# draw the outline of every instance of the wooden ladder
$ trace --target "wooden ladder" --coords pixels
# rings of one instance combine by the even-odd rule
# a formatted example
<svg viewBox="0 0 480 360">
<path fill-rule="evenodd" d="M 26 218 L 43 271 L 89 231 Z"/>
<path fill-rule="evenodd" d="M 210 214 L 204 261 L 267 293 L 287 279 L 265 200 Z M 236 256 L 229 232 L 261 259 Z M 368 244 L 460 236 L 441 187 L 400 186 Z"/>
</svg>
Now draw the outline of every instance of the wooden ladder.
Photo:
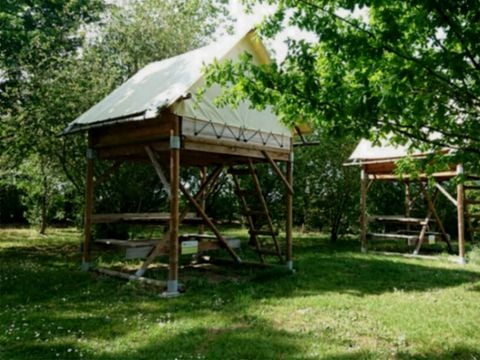
<svg viewBox="0 0 480 360">
<path fill-rule="evenodd" d="M 239 196 L 245 218 L 249 227 L 250 238 L 262 263 L 265 263 L 265 256 L 272 255 L 278 257 L 280 261 L 283 261 L 282 253 L 277 239 L 278 231 L 275 230 L 265 197 L 262 191 L 255 167 L 251 159 L 249 159 L 248 168 L 236 168 L 230 167 L 229 172 L 233 178 L 236 190 L 236 194 Z M 242 183 L 239 177 L 250 175 L 253 181 L 254 189 L 250 190 L 241 187 Z M 266 229 L 257 228 L 255 219 L 260 218 L 266 221 Z M 254 209 L 248 201 L 253 199 L 258 200 L 259 209 Z M 265 237 L 270 238 L 272 242 L 273 247 L 267 248 L 267 241 Z"/>
<path fill-rule="evenodd" d="M 465 211 L 465 215 L 467 226 L 468 233 L 471 241 L 474 242 L 476 233 L 480 233 L 480 187 L 479 183 L 474 185 L 464 185 Z M 474 198 L 472 196 L 475 192 L 479 195 Z"/>
</svg>

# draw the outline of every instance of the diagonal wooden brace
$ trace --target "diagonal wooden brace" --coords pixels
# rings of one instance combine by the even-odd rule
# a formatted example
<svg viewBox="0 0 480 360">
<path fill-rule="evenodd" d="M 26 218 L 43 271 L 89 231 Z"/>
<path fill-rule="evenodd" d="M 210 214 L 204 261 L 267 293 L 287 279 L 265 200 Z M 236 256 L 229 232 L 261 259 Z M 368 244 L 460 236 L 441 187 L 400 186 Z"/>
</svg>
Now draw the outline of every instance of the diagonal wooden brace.
<svg viewBox="0 0 480 360">
<path fill-rule="evenodd" d="M 180 189 L 185 196 L 186 196 L 189 201 L 195 208 L 198 213 L 203 219 L 208 227 L 210 228 L 217 238 L 222 245 L 230 254 L 237 263 L 241 263 L 242 261 L 241 259 L 230 246 L 224 237 L 222 236 L 217 228 L 210 219 L 196 199 L 192 196 L 182 184 L 179 185 Z"/>
<path fill-rule="evenodd" d="M 145 272 L 149 266 L 159 254 L 162 249 L 163 243 L 169 240 L 171 231 L 167 230 L 163 238 L 152 250 L 143 263 L 140 269 L 137 271 L 136 276 L 142 276 Z M 198 200 L 202 196 L 206 189 L 213 185 L 223 170 L 223 166 L 219 166 L 212 172 L 203 184 L 195 196 L 195 200 Z M 187 205 L 179 217 L 179 224 L 184 220 L 188 213 L 189 208 Z"/>
<path fill-rule="evenodd" d="M 293 195 L 294 191 L 292 187 L 278 166 L 268 153 L 267 151 L 262 151 L 263 154 L 279 177 L 282 181 L 286 187 L 289 193 Z"/>
<path fill-rule="evenodd" d="M 451 244 L 449 240 L 449 237 L 437 212 L 435 206 L 435 202 L 439 192 L 439 189 L 437 188 L 432 199 L 428 193 L 422 182 L 421 185 L 421 190 L 426 200 L 428 207 L 433 215 L 442 234 L 442 236 L 447 245 L 449 252 L 452 252 L 452 249 Z"/>
<path fill-rule="evenodd" d="M 435 182 L 435 187 L 451 202 L 456 208 L 458 205 L 457 200 L 453 198 L 453 197 L 441 184 L 436 181 Z"/>
<path fill-rule="evenodd" d="M 164 171 L 158 160 L 157 156 L 151 148 L 150 146 L 145 146 L 145 149 L 159 178 L 169 198 L 171 197 L 171 188 Z"/>
</svg>

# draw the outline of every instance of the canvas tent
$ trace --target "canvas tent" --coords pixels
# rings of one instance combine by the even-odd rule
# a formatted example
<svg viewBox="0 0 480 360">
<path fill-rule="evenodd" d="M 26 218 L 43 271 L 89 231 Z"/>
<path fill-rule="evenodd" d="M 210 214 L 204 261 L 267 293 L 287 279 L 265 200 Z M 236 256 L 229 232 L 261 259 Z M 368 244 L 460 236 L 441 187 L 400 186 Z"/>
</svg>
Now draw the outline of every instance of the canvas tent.
<svg viewBox="0 0 480 360">
<path fill-rule="evenodd" d="M 416 160 L 426 159 L 433 152 L 423 151 L 412 151 L 406 146 L 392 145 L 388 139 L 375 144 L 368 140 L 362 139 L 353 152 L 345 165 L 353 165 L 361 167 L 361 210 L 360 219 L 362 250 L 366 251 L 369 240 L 381 239 L 405 240 L 410 244 L 415 246 L 414 254 L 417 254 L 425 240 L 434 241 L 437 237 L 446 242 L 451 251 L 450 236 L 446 232 L 435 207 L 437 196 L 441 194 L 447 198 L 457 209 L 458 240 L 460 262 L 465 262 L 465 220 L 472 239 L 477 230 L 474 224 L 479 217 L 474 211 L 473 205 L 477 203 L 473 198 L 474 192 L 480 190 L 477 181 L 479 177 L 469 174 L 465 174 L 462 164 L 451 163 L 439 171 L 432 174 L 417 174 L 416 178 L 404 174 L 401 178 L 396 172 L 397 162 L 408 156 Z M 378 215 L 367 214 L 367 194 L 374 183 L 379 181 L 402 182 L 405 187 L 405 214 L 399 215 L 394 214 Z M 368 231 L 369 224 L 374 223 L 405 225 L 405 229 L 397 230 L 393 233 L 382 232 L 378 233 Z M 468 180 L 466 184 L 459 182 L 456 186 L 456 194 L 451 195 L 444 185 L 458 175 L 462 175 Z M 415 218 L 410 215 L 413 205 L 420 200 L 424 200 L 426 211 L 425 216 Z M 445 148 L 435 152 L 447 157 L 453 153 L 453 149 Z M 433 194 L 429 192 L 427 184 L 429 180 L 434 183 L 435 187 Z M 418 195 L 413 197 L 412 191 L 415 185 Z M 438 228 L 438 233 L 431 230 L 434 226 Z"/>
<path fill-rule="evenodd" d="M 270 110 L 259 111 L 251 108 L 249 102 L 241 102 L 238 107 L 217 107 L 214 100 L 222 93 L 218 84 L 206 89 L 202 69 L 207 65 L 217 61 L 237 59 L 244 51 L 252 54 L 255 62 L 259 64 L 270 62 L 268 53 L 256 36 L 253 30 L 240 37 L 230 37 L 218 42 L 169 59 L 152 63 L 143 68 L 109 95 L 75 120 L 64 130 L 65 134 L 83 130 L 97 128 L 114 124 L 152 119 L 158 116 L 162 110 L 168 109 L 174 114 L 182 117 L 182 134 L 189 136 L 200 136 L 210 138 L 231 139 L 277 147 L 287 147 L 292 131 L 282 124 Z M 197 91 L 201 88 L 206 90 L 201 99 L 197 97 Z"/>
<path fill-rule="evenodd" d="M 85 228 L 83 261 L 85 268 L 90 267 L 92 242 L 128 247 L 132 256 L 142 254 L 146 259 L 134 275 L 104 269 L 104 272 L 128 278 L 146 279 L 142 276 L 158 255 L 169 255 L 167 294 L 176 294 L 178 290 L 178 258 L 184 243 L 193 241 L 198 252 L 219 248 L 226 249 L 236 263 L 242 262 L 234 248 L 236 244 L 223 236 L 203 208 L 201 199 L 205 197 L 224 169 L 232 176 L 245 213 L 251 239 L 262 262 L 272 253 L 292 269 L 292 131 L 282 124 L 270 109 L 259 111 L 252 109 L 247 101 L 235 108 L 215 106 L 215 98 L 221 92 L 218 86 L 209 87 L 201 98 L 197 96 L 197 90 L 205 84 L 202 68 L 216 60 L 235 59 L 243 52 L 249 52 L 258 64 L 270 62 L 267 51 L 253 30 L 243 35 L 225 40 L 169 59 L 149 64 L 97 104 L 74 121 L 64 131 L 64 135 L 82 131 L 88 133 Z M 94 214 L 94 186 L 113 174 L 124 161 L 150 161 L 169 195 L 170 212 L 142 214 Z M 259 163 L 268 163 L 284 184 L 286 191 L 285 245 L 280 246 L 255 167 Z M 92 223 L 130 222 L 165 224 L 165 237 L 149 244 L 136 241 L 123 242 L 112 239 L 92 239 Z M 193 194 L 181 183 L 179 173 L 181 166 L 198 167 L 204 175 L 197 194 Z M 241 177 L 247 177 L 253 182 L 257 201 L 262 210 L 260 215 L 252 213 L 248 197 L 241 187 L 245 180 Z M 179 234 L 180 222 L 189 223 L 205 223 L 213 235 Z M 113 166 L 94 180 L 94 162 L 113 161 Z M 184 195 L 194 213 L 179 209 L 179 194 Z M 266 229 L 256 228 L 255 216 L 264 216 Z M 267 237 L 272 247 L 266 249 L 259 237 Z"/>
</svg>

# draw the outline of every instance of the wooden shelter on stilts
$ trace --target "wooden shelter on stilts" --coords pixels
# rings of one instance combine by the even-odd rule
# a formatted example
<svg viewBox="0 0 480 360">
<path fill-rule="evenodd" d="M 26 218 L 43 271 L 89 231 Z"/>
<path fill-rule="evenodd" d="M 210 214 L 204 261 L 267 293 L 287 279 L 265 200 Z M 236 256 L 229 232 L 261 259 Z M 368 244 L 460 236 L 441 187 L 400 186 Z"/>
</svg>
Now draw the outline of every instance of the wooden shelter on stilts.
<svg viewBox="0 0 480 360">
<path fill-rule="evenodd" d="M 417 255 L 425 242 L 434 243 L 438 240 L 444 241 L 449 251 L 452 252 L 451 242 L 436 208 L 437 199 L 440 194 L 446 197 L 456 209 L 457 215 L 459 263 L 465 263 L 465 234 L 467 230 L 473 242 L 475 232 L 480 231 L 476 224 L 480 218 L 480 214 L 475 212 L 475 205 L 480 204 L 477 196 L 480 190 L 480 177 L 465 173 L 463 164 L 448 164 L 443 171 L 433 173 L 428 175 L 424 173 L 413 176 L 405 175 L 401 177 L 396 174 L 397 162 L 409 156 L 416 160 L 425 160 L 433 153 L 419 152 L 409 153 L 408 148 L 401 146 L 391 146 L 386 140 L 377 146 L 366 140 L 362 140 L 351 155 L 346 165 L 355 165 L 361 168 L 360 179 L 361 183 L 360 192 L 360 234 L 362 251 L 367 251 L 369 241 L 378 240 L 396 240 L 405 241 L 414 248 L 413 254 Z M 375 182 L 395 182 L 404 184 L 405 194 L 405 213 L 400 215 L 375 215 L 367 213 L 367 195 Z M 397 228 L 393 231 L 369 232 L 369 226 L 373 223 L 384 225 L 384 231 L 390 224 L 395 224 Z M 414 205 L 423 200 L 424 216 L 416 217 L 411 216 L 411 211 Z M 450 187 L 456 189 L 456 194 L 450 194 L 445 184 L 462 176 L 464 181 L 454 182 Z M 439 153 L 446 157 L 453 152 L 449 149 L 444 149 Z M 429 191 L 429 185 L 433 184 L 433 191 Z M 413 194 L 415 186 L 417 194 Z"/>
<path fill-rule="evenodd" d="M 183 243 L 195 244 L 198 254 L 213 249 L 225 249 L 235 263 L 243 263 L 236 250 L 238 243 L 224 237 L 203 206 L 205 198 L 223 170 L 231 175 L 245 212 L 251 238 L 262 264 L 267 256 L 272 255 L 292 270 L 292 221 L 293 181 L 292 168 L 293 156 L 292 131 L 281 123 L 269 110 L 259 111 L 252 109 L 246 101 L 235 108 L 214 106 L 214 99 L 222 92 L 219 86 L 207 87 L 202 97 L 196 97 L 197 90 L 205 86 L 202 68 L 216 60 L 235 59 L 244 52 L 250 53 L 258 64 L 270 62 L 267 52 L 253 30 L 243 35 L 146 66 L 113 92 L 74 121 L 64 130 L 64 134 L 87 132 L 88 138 L 83 251 L 83 266 L 86 270 L 92 267 L 91 251 L 92 245 L 100 243 L 127 248 L 131 256 L 143 257 L 144 261 L 135 274 L 96 268 L 104 273 L 121 277 L 162 284 L 143 275 L 160 254 L 169 257 L 166 295 L 176 295 L 179 290 L 179 257 Z M 169 197 L 170 213 L 126 213 L 104 214 L 95 213 L 95 187 L 109 176 L 113 176 L 123 162 L 150 162 Z M 258 163 L 267 163 L 283 183 L 286 192 L 285 217 L 285 244 L 280 244 L 255 168 Z M 92 224 L 126 222 L 165 225 L 164 238 L 154 242 L 92 238 Z M 195 194 L 180 179 L 180 167 L 196 167 L 203 173 L 202 179 Z M 240 176 L 249 176 L 253 182 L 254 193 L 262 210 L 261 214 L 253 213 L 241 186 Z M 203 224 L 212 234 L 180 234 L 180 224 Z M 96 161 L 111 161 L 113 165 L 103 174 L 96 176 L 94 169 Z M 254 220 L 258 216 L 265 216 L 266 229 L 257 229 Z M 188 207 L 180 209 L 180 194 L 185 197 Z M 260 237 L 269 239 L 271 247 L 266 250 Z"/>
</svg>

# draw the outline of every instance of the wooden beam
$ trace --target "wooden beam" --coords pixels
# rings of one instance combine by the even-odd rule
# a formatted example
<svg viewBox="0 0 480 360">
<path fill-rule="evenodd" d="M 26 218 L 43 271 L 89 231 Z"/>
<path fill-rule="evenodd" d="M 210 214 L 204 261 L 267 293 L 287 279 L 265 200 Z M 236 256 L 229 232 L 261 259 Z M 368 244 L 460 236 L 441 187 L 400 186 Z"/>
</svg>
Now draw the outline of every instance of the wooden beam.
<svg viewBox="0 0 480 360">
<path fill-rule="evenodd" d="M 163 186 L 163 187 L 169 198 L 171 197 L 171 188 L 164 171 L 158 160 L 157 156 L 151 148 L 150 146 L 145 146 L 145 150 L 148 155 L 153 166 Z"/>
<path fill-rule="evenodd" d="M 260 182 L 256 173 L 254 165 L 250 159 L 249 163 L 249 167 L 257 194 L 263 208 L 265 217 L 266 217 L 271 236 L 273 241 L 276 252 L 281 262 L 284 262 L 281 254 L 281 250 L 278 243 L 275 233 L 273 222 L 268 209 L 268 206 L 262 191 Z M 289 186 L 288 182 L 287 183 Z M 258 235 L 258 230 L 257 233 Z"/>
<path fill-rule="evenodd" d="M 294 195 L 294 191 L 292 187 L 278 166 L 268 153 L 267 151 L 262 151 L 263 154 L 282 181 L 286 187 L 288 192 Z"/>
<path fill-rule="evenodd" d="M 90 268 L 91 252 L 92 230 L 92 219 L 94 196 L 94 159 L 93 161 L 94 154 L 91 147 L 92 143 L 92 138 L 90 134 L 88 134 L 88 138 L 87 161 L 86 176 L 85 199 L 84 231 L 83 253 L 82 260 L 82 269 L 86 271 Z"/>
<path fill-rule="evenodd" d="M 93 146 L 97 149 L 125 145 L 132 145 L 139 144 L 141 145 L 158 141 L 168 140 L 172 126 L 173 119 L 167 112 L 163 112 L 160 116 L 154 119 L 138 121 L 134 121 L 125 123 L 119 123 L 112 126 L 107 126 L 95 129 L 92 129 L 93 141 Z"/>
<path fill-rule="evenodd" d="M 424 224 L 423 224 L 419 235 L 418 238 L 417 244 L 414 251 L 413 255 L 418 255 L 421 247 L 424 241 L 428 228 L 429 223 L 431 219 L 432 213 L 429 208 L 429 210 L 427 210 L 427 215 L 424 220 Z"/>
<path fill-rule="evenodd" d="M 162 245 L 162 241 L 160 241 L 150 253 L 143 263 L 139 270 L 135 273 L 139 276 L 144 274 L 148 267 L 155 259 L 155 258 L 161 254 L 164 248 Z M 205 182 L 199 190 L 195 198 L 198 200 L 207 187 L 212 186 L 220 174 L 224 167 L 219 166 L 211 173 Z M 188 211 L 189 209 L 187 205 L 182 212 L 179 217 L 179 223 L 183 222 L 189 213 Z M 167 231 L 164 235 L 164 242 L 168 241 L 170 237 L 170 233 L 167 229 Z"/>
<path fill-rule="evenodd" d="M 201 167 L 199 171 L 200 179 L 200 184 L 201 188 L 203 186 L 207 179 L 207 167 L 203 166 L 204 167 Z M 206 204 L 206 192 L 207 191 L 203 192 L 199 198 L 199 202 L 203 209 L 205 210 Z M 200 224 L 202 225 L 199 225 L 198 230 L 199 234 L 204 234 L 205 230 L 204 224 Z"/>
<path fill-rule="evenodd" d="M 373 185 L 375 181 L 372 179 L 370 179 L 367 185 L 366 189 L 366 193 L 368 193 Z"/>
<path fill-rule="evenodd" d="M 286 196 L 286 263 L 289 270 L 293 271 L 293 222 L 293 193 L 288 192 Z M 286 165 L 286 178 L 289 185 L 293 188 L 293 146 L 291 149 L 290 158 Z"/>
<path fill-rule="evenodd" d="M 368 178 L 364 168 L 361 169 L 360 200 L 360 228 L 361 234 L 360 232 L 361 248 L 362 252 L 366 252 L 368 247 L 367 232 L 367 219 L 366 206 L 367 196 Z"/>
<path fill-rule="evenodd" d="M 206 179 L 201 186 L 194 198 L 197 202 L 200 202 L 201 198 L 215 183 L 219 176 L 223 170 L 223 166 L 217 166 L 212 172 Z M 182 212 L 180 216 L 180 220 L 181 222 L 188 213 L 189 207 L 188 205 L 187 205 Z"/>
<path fill-rule="evenodd" d="M 133 145 L 120 145 L 112 147 L 106 148 L 102 148 L 96 149 L 99 158 L 104 159 L 142 159 L 140 158 L 148 159 L 145 152 L 145 145 L 149 145 L 153 151 L 162 151 L 168 154 L 169 150 L 169 144 L 167 140 L 160 140 L 156 142 L 150 142 Z"/>
<path fill-rule="evenodd" d="M 187 198 L 192 205 L 194 206 L 198 213 L 204 220 L 206 224 L 212 231 L 223 246 L 230 254 L 234 260 L 241 264 L 241 259 L 230 246 L 226 240 L 221 234 L 217 228 L 210 219 L 197 201 L 187 190 L 180 182 L 179 187 L 182 192 Z"/>
<path fill-rule="evenodd" d="M 255 246 L 257 254 L 259 257 L 261 262 L 265 264 L 265 259 L 263 254 L 261 252 L 261 245 L 257 236 L 253 230 L 255 226 L 252 213 L 251 212 L 247 202 L 241 190 L 240 182 L 236 173 L 230 169 L 229 172 L 232 176 L 234 182 L 235 188 L 235 192 L 240 199 L 241 204 L 244 210 L 244 214 L 247 220 L 250 232 L 250 238 L 249 243 L 253 242 Z"/>
<path fill-rule="evenodd" d="M 442 172 L 439 172 L 431 174 L 433 175 L 421 174 L 417 177 L 414 179 L 426 180 L 430 178 L 430 177 L 434 178 L 443 179 L 448 179 L 452 178 L 457 175 L 455 171 L 446 171 Z M 385 180 L 396 181 L 409 179 L 412 178 L 408 175 L 406 175 L 401 178 L 398 176 L 394 174 L 370 174 L 368 175 L 370 179 L 379 180 Z"/>
<path fill-rule="evenodd" d="M 122 213 L 100 214 L 91 214 L 92 223 L 115 223 L 119 222 L 140 223 L 162 224 L 169 223 L 172 214 L 165 212 L 160 212 L 156 213 Z M 198 224 L 204 221 L 194 213 L 189 213 L 187 212 L 181 219 L 190 224 Z"/>
<path fill-rule="evenodd" d="M 167 283 L 163 281 L 141 277 L 132 274 L 120 272 L 120 271 L 113 270 L 101 268 L 95 268 L 95 269 L 98 273 L 114 277 L 116 277 L 131 281 L 137 281 L 137 282 L 155 286 L 159 287 L 163 289 L 166 287 Z"/>
<path fill-rule="evenodd" d="M 435 218 L 437 225 L 441 232 L 444 240 L 447 244 L 448 248 L 451 253 L 452 250 L 451 245 L 449 239 L 449 235 L 448 235 L 438 214 L 435 207 L 435 202 L 439 192 L 438 188 L 436 190 L 432 201 L 432 199 L 428 193 L 422 182 L 420 185 L 426 201 L 428 207 Z"/>
<path fill-rule="evenodd" d="M 180 183 L 180 118 L 177 117 L 170 134 L 170 184 L 171 188 L 170 205 L 170 213 L 171 215 L 169 229 L 170 235 L 169 248 L 170 252 L 169 257 L 169 269 L 167 290 L 167 294 L 171 294 L 173 295 L 178 293 L 179 255 L 179 201 L 180 191 L 179 192 Z"/>
<path fill-rule="evenodd" d="M 219 153 L 225 156 L 231 155 L 243 157 L 247 157 L 259 159 L 264 159 L 263 150 L 267 150 L 272 157 L 274 159 L 278 161 L 288 161 L 289 153 L 289 148 L 271 147 L 237 141 L 222 140 L 216 139 L 208 139 L 192 136 L 184 136 L 184 150 L 192 150 L 200 152 L 213 153 Z"/>
<path fill-rule="evenodd" d="M 405 215 L 408 219 L 410 217 L 411 211 L 411 200 L 410 185 L 410 181 L 406 180 L 404 184 L 405 186 Z M 409 231 L 411 229 L 410 224 L 407 224 L 407 231 Z"/>
<path fill-rule="evenodd" d="M 458 237 L 459 255 L 459 259 L 461 263 L 465 263 L 465 199 L 464 186 L 461 180 L 457 185 L 457 213 Z M 456 170 L 457 176 L 463 176 L 464 172 L 463 164 L 458 164 Z"/>
<path fill-rule="evenodd" d="M 458 205 L 458 204 L 457 200 L 453 198 L 453 196 L 448 193 L 448 191 L 437 182 L 435 180 L 435 186 L 456 208 Z"/>
</svg>

